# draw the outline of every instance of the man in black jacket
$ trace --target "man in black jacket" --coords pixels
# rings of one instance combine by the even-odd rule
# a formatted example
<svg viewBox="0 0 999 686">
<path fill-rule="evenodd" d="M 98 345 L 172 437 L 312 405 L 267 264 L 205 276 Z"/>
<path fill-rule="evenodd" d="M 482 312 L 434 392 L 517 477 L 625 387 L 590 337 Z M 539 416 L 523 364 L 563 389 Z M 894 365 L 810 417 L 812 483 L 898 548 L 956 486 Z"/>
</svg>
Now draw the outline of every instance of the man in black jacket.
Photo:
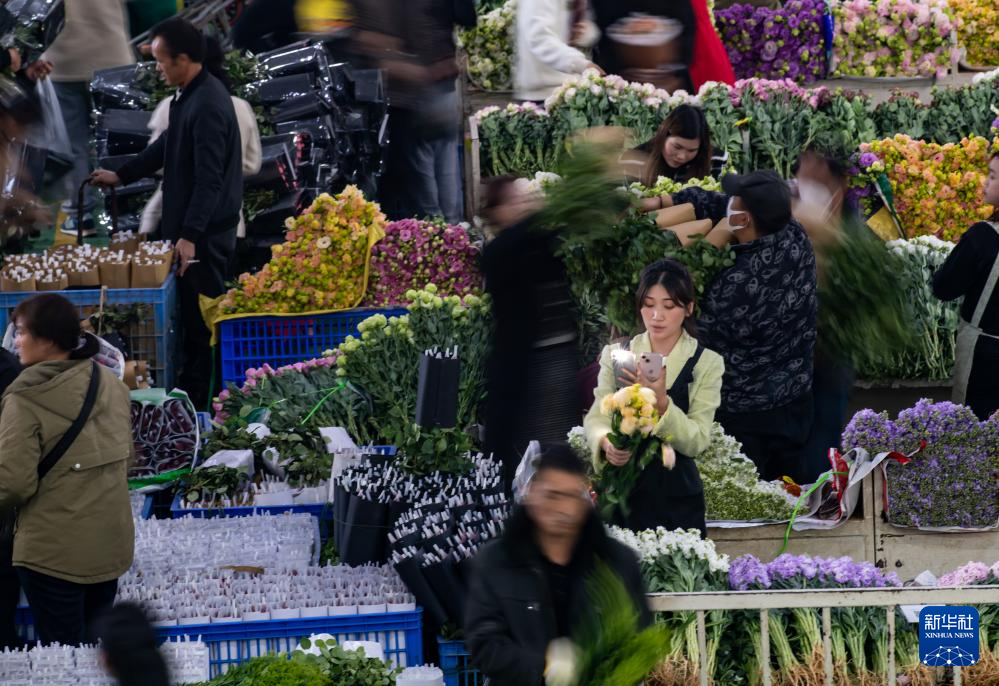
<svg viewBox="0 0 999 686">
<path fill-rule="evenodd" d="M 217 297 L 223 293 L 228 261 L 234 252 L 242 198 L 242 151 L 236 114 L 226 87 L 201 66 L 207 50 L 204 36 L 188 21 L 175 16 L 152 29 L 152 53 L 167 84 L 179 88 L 170 105 L 169 126 L 165 133 L 116 173 L 104 170 L 95 171 L 91 181 L 96 185 L 128 184 L 163 170 L 163 212 L 160 226 L 163 237 L 175 242 L 178 262 L 180 313 L 183 324 L 183 364 L 179 386 L 188 392 L 197 408 L 206 405 L 211 372 L 210 333 L 202 318 L 197 296 Z"/>
<path fill-rule="evenodd" d="M 466 604 L 465 636 L 472 660 L 493 686 L 533 686 L 544 682 L 548 653 L 557 639 L 571 638 L 592 605 L 586 597 L 588 582 L 597 562 L 605 564 L 617 575 L 632 596 L 643 627 L 650 621 L 639 564 L 633 551 L 608 536 L 591 505 L 584 465 L 565 444 L 551 448 L 540 457 L 523 506 L 514 512 L 501 539 L 486 546 L 477 557 Z"/>
</svg>

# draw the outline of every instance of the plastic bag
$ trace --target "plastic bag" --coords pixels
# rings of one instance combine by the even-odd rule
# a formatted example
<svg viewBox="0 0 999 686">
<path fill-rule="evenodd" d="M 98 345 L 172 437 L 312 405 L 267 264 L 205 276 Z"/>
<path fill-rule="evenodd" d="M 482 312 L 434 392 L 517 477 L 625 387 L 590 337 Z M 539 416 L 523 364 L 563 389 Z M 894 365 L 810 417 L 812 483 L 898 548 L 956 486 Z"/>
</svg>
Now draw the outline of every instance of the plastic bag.
<svg viewBox="0 0 999 686">
<path fill-rule="evenodd" d="M 38 95 L 38 105 L 42 115 L 40 123 L 29 128 L 25 136 L 25 142 L 30 146 L 46 152 L 44 185 L 50 185 L 64 176 L 73 169 L 73 147 L 62 116 L 62 110 L 51 79 L 41 79 L 34 85 Z"/>
<path fill-rule="evenodd" d="M 200 442 L 200 432 L 195 409 L 186 393 L 177 389 L 167 393 L 163 388 L 138 390 L 130 392 L 133 440 L 137 459 L 128 472 L 130 488 L 151 491 L 166 488 L 197 465 L 198 449 Z"/>
<path fill-rule="evenodd" d="M 521 461 L 517 468 L 512 486 L 515 502 L 520 503 L 526 493 L 527 489 L 536 472 L 536 462 L 542 453 L 539 441 L 531 441 L 523 456 Z"/>
</svg>

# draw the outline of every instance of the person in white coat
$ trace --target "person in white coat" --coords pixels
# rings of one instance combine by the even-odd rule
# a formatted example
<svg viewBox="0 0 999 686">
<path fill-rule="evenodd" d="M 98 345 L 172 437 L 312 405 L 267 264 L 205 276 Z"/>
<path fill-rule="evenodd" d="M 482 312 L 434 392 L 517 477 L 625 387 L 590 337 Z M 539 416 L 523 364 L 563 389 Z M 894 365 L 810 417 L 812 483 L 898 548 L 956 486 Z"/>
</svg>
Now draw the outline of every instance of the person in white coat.
<svg viewBox="0 0 999 686">
<path fill-rule="evenodd" d="M 256 118 L 253 108 L 247 101 L 234 96 L 232 100 L 236 115 L 240 133 L 242 149 L 242 171 L 244 178 L 259 173 L 262 162 L 262 146 Z M 143 211 L 140 226 L 140 234 L 154 233 L 159 224 L 162 213 L 163 195 L 161 186 L 148 201 Z M 151 130 L 150 145 L 168 129 L 170 103 L 173 98 L 166 98 L 156 107 L 147 126 Z M 223 54 L 221 48 L 214 39 L 209 38 L 205 68 L 232 90 L 222 66 Z M 245 238 L 245 222 L 241 212 L 237 233 L 238 238 Z"/>
<path fill-rule="evenodd" d="M 585 0 L 519 0 L 517 10 L 516 61 L 514 75 L 515 97 L 520 100 L 543 101 L 570 76 L 581 74 L 590 67 L 604 73 L 584 52 L 596 44 L 600 36 L 599 30 L 588 15 Z"/>
</svg>

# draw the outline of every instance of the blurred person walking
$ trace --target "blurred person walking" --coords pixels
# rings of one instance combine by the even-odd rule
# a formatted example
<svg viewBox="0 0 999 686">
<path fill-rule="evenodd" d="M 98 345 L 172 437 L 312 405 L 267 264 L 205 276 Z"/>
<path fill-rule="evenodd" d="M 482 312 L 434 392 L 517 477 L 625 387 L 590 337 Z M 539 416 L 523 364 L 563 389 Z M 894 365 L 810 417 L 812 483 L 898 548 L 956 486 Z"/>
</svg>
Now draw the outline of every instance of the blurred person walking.
<svg viewBox="0 0 999 686">
<path fill-rule="evenodd" d="M 65 4 L 66 19 L 64 28 L 42 57 L 53 66 L 51 75 L 72 149 L 74 166 L 69 178 L 69 198 L 61 206 L 66 218 L 61 228 L 64 233 L 77 235 L 77 191 L 90 174 L 92 168 L 90 115 L 93 109 L 89 87 L 95 71 L 135 63 L 135 56 L 129 44 L 126 9 L 122 0 L 72 0 Z M 84 195 L 84 235 L 95 235 L 92 213 L 96 205 L 94 191 L 88 188 Z"/>
<path fill-rule="evenodd" d="M 170 686 L 171 682 L 166 662 L 159 648 L 160 642 L 157 638 L 154 627 L 141 607 L 132 603 L 120 603 L 98 618 L 93 629 L 94 638 L 100 642 L 101 659 L 106 671 L 119 686 Z"/>
<path fill-rule="evenodd" d="M 577 424 L 582 413 L 577 390 L 572 382 L 578 372 L 577 327 L 572 298 L 563 262 L 555 255 L 557 236 L 537 226 L 538 199 L 525 187 L 526 181 L 502 176 L 490 180 L 482 213 L 495 237 L 484 246 L 481 259 L 486 291 L 491 296 L 494 327 L 488 362 L 485 428 L 485 449 L 503 463 L 504 480 L 509 489 L 522 455 L 532 440 L 548 443 L 564 441 L 568 431 Z"/>
<path fill-rule="evenodd" d="M 605 564 L 625 586 L 644 627 L 651 621 L 639 564 L 634 552 L 608 535 L 591 502 L 585 464 L 564 444 L 547 449 L 540 457 L 522 505 L 513 512 L 500 539 L 484 546 L 475 559 L 468 596 L 464 629 L 471 660 L 493 686 L 515 686 L 544 683 L 552 655 L 589 617 L 593 608 L 587 597 L 587 584 L 598 564 Z"/>
<path fill-rule="evenodd" d="M 474 0 L 352 0 L 354 8 L 354 48 L 376 67 L 385 70 L 387 82 L 391 147 L 386 171 L 379 194 L 384 200 L 383 207 L 391 219 L 414 217 L 442 217 L 451 224 L 463 221 L 462 179 L 459 168 L 459 140 L 462 122 L 456 87 L 458 72 L 454 34 L 455 26 L 472 27 L 476 22 Z"/>
<path fill-rule="evenodd" d="M 515 99 L 542 102 L 570 76 L 581 74 L 588 69 L 602 71 L 585 52 L 596 44 L 601 33 L 591 18 L 586 0 L 519 0 L 516 16 L 516 60 L 513 73 Z"/>
</svg>

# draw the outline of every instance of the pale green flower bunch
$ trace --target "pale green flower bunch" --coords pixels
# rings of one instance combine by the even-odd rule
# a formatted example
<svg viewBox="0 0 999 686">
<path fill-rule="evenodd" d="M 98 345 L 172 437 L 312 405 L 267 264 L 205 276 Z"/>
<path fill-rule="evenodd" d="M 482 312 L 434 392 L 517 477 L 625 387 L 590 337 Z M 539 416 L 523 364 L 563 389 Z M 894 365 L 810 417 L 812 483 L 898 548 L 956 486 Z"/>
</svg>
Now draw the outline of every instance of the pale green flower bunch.
<svg viewBox="0 0 999 686">
<path fill-rule="evenodd" d="M 517 0 L 508 0 L 504 4 L 478 17 L 476 27 L 468 30 L 457 31 L 459 45 L 464 49 L 467 56 L 467 71 L 469 80 L 476 86 L 487 91 L 498 91 L 509 90 L 512 85 L 512 66 L 514 54 L 515 6 Z"/>
<path fill-rule="evenodd" d="M 797 500 L 785 490 L 780 482 L 766 482 L 761 480 L 755 464 L 742 453 L 742 446 L 738 441 L 727 435 L 719 424 L 715 423 L 712 428 L 710 447 L 697 457 L 696 462 L 703 479 L 708 521 L 746 521 L 763 520 L 784 521 L 790 519 L 793 508 Z"/>
</svg>

